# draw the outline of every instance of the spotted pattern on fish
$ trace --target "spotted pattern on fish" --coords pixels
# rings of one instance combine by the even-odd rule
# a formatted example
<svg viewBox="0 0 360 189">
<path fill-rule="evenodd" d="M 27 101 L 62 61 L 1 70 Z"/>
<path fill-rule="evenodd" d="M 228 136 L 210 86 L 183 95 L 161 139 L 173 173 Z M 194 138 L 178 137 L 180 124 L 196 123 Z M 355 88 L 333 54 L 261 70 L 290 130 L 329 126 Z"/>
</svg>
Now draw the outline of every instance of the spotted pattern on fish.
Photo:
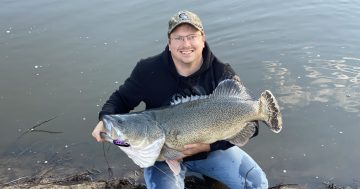
<svg viewBox="0 0 360 189">
<path fill-rule="evenodd" d="M 245 87 L 235 80 L 228 79 L 221 82 L 211 95 L 205 96 L 194 96 L 178 99 L 174 101 L 172 106 L 139 112 L 120 115 L 110 115 L 102 117 L 105 125 L 111 134 L 113 140 L 118 139 L 129 144 L 128 148 L 120 147 L 137 164 L 141 167 L 145 167 L 149 166 L 156 161 L 170 160 L 175 157 L 181 158 L 181 152 L 185 144 L 200 143 L 205 143 L 210 144 L 220 140 L 227 140 L 235 145 L 242 146 L 246 144 L 256 130 L 253 124 L 247 124 L 254 121 L 264 121 L 271 130 L 276 133 L 280 132 L 282 128 L 282 118 L 279 106 L 274 96 L 270 91 L 266 90 L 261 94 L 259 100 L 251 100 L 247 94 Z"/>
</svg>

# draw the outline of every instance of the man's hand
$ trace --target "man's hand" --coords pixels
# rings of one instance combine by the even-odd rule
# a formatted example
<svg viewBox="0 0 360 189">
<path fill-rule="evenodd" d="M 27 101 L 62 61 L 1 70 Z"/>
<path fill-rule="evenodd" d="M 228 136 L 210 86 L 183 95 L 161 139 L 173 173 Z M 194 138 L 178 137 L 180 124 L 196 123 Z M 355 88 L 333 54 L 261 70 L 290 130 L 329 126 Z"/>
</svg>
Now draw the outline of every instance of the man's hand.
<svg viewBox="0 0 360 189">
<path fill-rule="evenodd" d="M 210 150 L 210 144 L 200 143 L 196 143 L 194 144 L 189 144 L 184 146 L 184 150 L 181 152 L 186 156 L 184 157 L 190 156 L 203 152 L 209 152 Z"/>
<path fill-rule="evenodd" d="M 92 133 L 92 136 L 99 142 L 104 142 L 105 140 L 101 138 L 100 133 L 101 132 L 106 132 L 104 125 L 102 121 L 99 121 L 99 122 L 94 129 Z"/>
</svg>

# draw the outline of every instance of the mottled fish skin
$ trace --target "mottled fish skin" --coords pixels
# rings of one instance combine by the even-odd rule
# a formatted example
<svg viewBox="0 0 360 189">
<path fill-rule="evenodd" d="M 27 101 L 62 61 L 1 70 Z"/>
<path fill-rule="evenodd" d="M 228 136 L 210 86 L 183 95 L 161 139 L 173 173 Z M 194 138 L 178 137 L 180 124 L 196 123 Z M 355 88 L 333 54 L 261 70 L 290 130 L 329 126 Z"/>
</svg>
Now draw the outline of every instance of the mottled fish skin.
<svg viewBox="0 0 360 189">
<path fill-rule="evenodd" d="M 166 140 L 165 144 L 170 148 L 178 150 L 182 150 L 184 145 L 194 143 L 212 143 L 216 141 L 230 138 L 243 129 L 247 122 L 261 119 L 261 115 L 258 114 L 258 102 L 254 101 L 242 101 L 235 97 L 229 97 L 227 98 L 221 98 L 213 99 L 215 98 L 202 99 L 195 101 L 191 101 L 187 103 L 178 105 L 161 112 L 155 113 L 157 122 L 161 123 L 161 127 L 164 129 L 166 136 Z"/>
<path fill-rule="evenodd" d="M 267 90 L 262 93 L 259 100 L 242 99 L 245 88 L 236 81 L 229 79 L 221 82 L 211 95 L 207 97 L 187 98 L 191 100 L 180 100 L 181 103 L 175 105 L 157 109 L 143 111 L 143 112 L 120 115 L 114 115 L 104 116 L 104 121 L 105 125 L 112 134 L 113 139 L 119 138 L 127 143 L 138 147 L 139 153 L 141 153 L 141 148 L 146 148 L 146 145 L 151 145 L 160 137 L 164 137 L 165 150 L 157 150 L 158 160 L 172 159 L 175 153 L 167 153 L 166 149 L 171 149 L 179 152 L 183 150 L 183 145 L 194 143 L 212 143 L 221 140 L 227 140 L 238 146 L 244 145 L 252 135 L 255 130 L 248 123 L 254 121 L 263 121 L 268 125 L 270 129 L 276 133 L 280 132 L 282 128 L 282 119 L 279 106 L 275 98 L 271 92 Z"/>
</svg>

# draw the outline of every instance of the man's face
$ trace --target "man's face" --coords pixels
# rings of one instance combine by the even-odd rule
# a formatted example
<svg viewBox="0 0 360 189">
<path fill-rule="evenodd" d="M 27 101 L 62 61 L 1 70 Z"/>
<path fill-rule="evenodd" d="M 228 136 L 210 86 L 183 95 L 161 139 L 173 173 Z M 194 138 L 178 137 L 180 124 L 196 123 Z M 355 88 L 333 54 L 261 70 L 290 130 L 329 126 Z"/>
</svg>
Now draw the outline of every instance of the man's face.
<svg viewBox="0 0 360 189">
<path fill-rule="evenodd" d="M 202 61 L 202 52 L 205 45 L 205 36 L 198 30 L 192 26 L 188 24 L 182 24 L 174 29 L 174 30 L 170 35 L 168 42 L 169 49 L 171 52 L 172 57 L 175 63 L 182 64 L 196 64 Z"/>
</svg>

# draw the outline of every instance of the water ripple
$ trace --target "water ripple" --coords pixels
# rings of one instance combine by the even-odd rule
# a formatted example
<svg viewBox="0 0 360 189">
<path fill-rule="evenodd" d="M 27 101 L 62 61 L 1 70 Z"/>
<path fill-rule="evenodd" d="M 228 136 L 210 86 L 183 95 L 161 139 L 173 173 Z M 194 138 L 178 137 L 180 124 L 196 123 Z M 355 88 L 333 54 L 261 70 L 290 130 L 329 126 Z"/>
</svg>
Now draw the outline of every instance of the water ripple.
<svg viewBox="0 0 360 189">
<path fill-rule="evenodd" d="M 279 61 L 264 61 L 267 72 L 267 79 L 271 78 L 275 80 L 279 91 L 279 101 L 284 104 L 290 107 L 302 105 L 303 106 L 313 102 L 318 102 L 343 108 L 346 112 L 359 112 L 360 106 L 360 65 L 359 67 L 360 58 L 352 57 L 344 57 L 338 60 L 330 59 L 321 59 L 317 57 L 317 58 L 308 60 L 308 62 L 303 66 L 304 74 L 292 73 L 290 69 L 285 66 Z"/>
</svg>

